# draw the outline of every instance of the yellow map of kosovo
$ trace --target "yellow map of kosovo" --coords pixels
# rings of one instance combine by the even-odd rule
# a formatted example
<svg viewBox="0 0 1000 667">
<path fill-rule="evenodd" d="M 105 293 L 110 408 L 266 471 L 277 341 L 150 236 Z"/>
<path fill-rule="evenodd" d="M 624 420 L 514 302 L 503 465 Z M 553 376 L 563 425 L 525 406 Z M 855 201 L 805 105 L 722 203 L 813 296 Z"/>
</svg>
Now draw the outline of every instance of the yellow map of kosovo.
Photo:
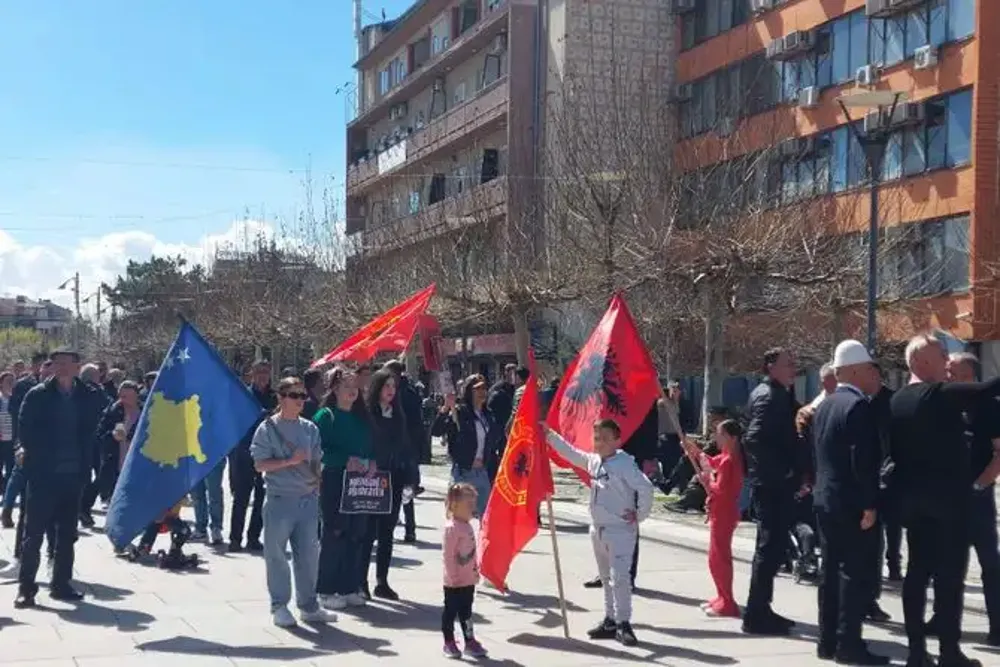
<svg viewBox="0 0 1000 667">
<path fill-rule="evenodd" d="M 199 442 L 198 433 L 202 425 L 199 397 L 195 395 L 178 402 L 167 399 L 160 391 L 151 395 L 148 416 L 147 438 L 141 449 L 142 454 L 147 458 L 164 466 L 177 467 L 183 457 L 192 457 L 197 463 L 203 463 L 207 460 Z"/>
</svg>

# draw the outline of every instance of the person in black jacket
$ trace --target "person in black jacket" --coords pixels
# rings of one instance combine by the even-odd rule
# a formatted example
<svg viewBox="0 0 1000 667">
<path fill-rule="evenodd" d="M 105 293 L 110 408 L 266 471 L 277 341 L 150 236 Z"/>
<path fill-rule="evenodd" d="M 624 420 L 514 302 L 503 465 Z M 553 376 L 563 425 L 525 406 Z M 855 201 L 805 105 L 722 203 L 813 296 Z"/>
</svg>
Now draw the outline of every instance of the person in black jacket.
<svg viewBox="0 0 1000 667">
<path fill-rule="evenodd" d="M 815 454 L 816 485 L 813 492 L 819 530 L 823 566 L 819 589 L 818 658 L 856 665 L 888 665 L 889 658 L 871 653 L 862 639 L 862 625 L 874 585 L 875 573 L 873 562 L 879 543 L 876 521 L 882 454 L 876 417 L 867 396 L 879 392 L 880 379 L 868 352 L 860 342 L 848 339 L 837 346 L 833 366 L 839 385 L 816 408 L 810 425 Z"/>
<path fill-rule="evenodd" d="M 446 438 L 448 455 L 452 462 L 451 483 L 470 483 L 477 491 L 477 513 L 480 518 L 485 510 L 491 487 L 500 463 L 505 442 L 504 426 L 498 422 L 486 406 L 487 388 L 485 378 L 480 375 L 472 375 L 463 382 L 463 400 L 461 406 L 456 406 L 454 395 L 448 396 L 432 427 L 432 435 Z"/>
<path fill-rule="evenodd" d="M 972 480 L 971 455 L 966 440 L 965 414 L 1000 396 L 1000 378 L 986 383 L 968 382 L 947 383 L 947 356 L 943 344 L 932 335 L 921 335 L 912 339 L 905 350 L 912 381 L 895 392 L 891 400 L 890 451 L 894 467 L 889 481 L 892 492 L 899 501 L 901 520 L 906 532 L 908 559 L 902 593 L 904 621 L 909 647 L 908 667 L 926 667 L 934 664 L 927 651 L 925 617 L 928 585 L 933 578 L 940 655 L 939 667 L 973 667 L 982 664 L 963 655 L 960 647 L 965 571 L 969 556 L 968 511 L 977 485 Z"/>
<path fill-rule="evenodd" d="M 303 418 L 311 421 L 320 408 L 322 401 L 323 381 L 323 373 L 318 369 L 308 369 L 302 376 L 303 385 L 309 397 L 305 402 L 301 416 Z M 281 377 L 288 377 L 290 376 L 284 375 Z"/>
<path fill-rule="evenodd" d="M 97 431 L 100 420 L 111 402 L 104 387 L 100 382 L 99 369 L 97 365 L 85 365 L 80 373 L 80 378 L 92 391 L 88 393 L 90 403 L 87 409 L 81 417 L 84 422 L 82 428 L 89 431 L 92 435 L 93 442 L 88 446 L 92 457 L 90 465 L 90 471 L 86 474 L 79 515 L 80 524 L 87 528 L 92 528 L 95 524 L 91 511 L 98 494 L 100 476 L 102 461 L 102 453 L 97 441 Z"/>
<path fill-rule="evenodd" d="M 276 409 L 278 400 L 276 394 L 271 387 L 271 364 L 266 361 L 256 361 L 252 369 L 252 381 L 249 388 L 263 410 L 260 418 L 228 456 L 230 489 L 233 497 L 228 551 L 233 552 L 243 551 L 243 535 L 246 528 L 246 550 L 256 552 L 264 551 L 260 539 L 263 528 L 262 510 L 264 499 L 264 477 L 257 471 L 250 453 L 250 444 L 257 427 Z M 246 515 L 253 494 L 253 502 L 248 528 L 246 524 Z"/>
<path fill-rule="evenodd" d="M 396 381 L 398 402 L 406 422 L 408 443 L 411 449 L 411 457 L 413 464 L 411 479 L 416 494 L 422 492 L 419 463 L 429 463 L 429 456 L 425 456 L 425 443 L 429 444 L 429 438 L 423 425 L 421 396 L 419 392 L 405 372 L 405 367 L 402 362 L 396 360 L 388 362 L 383 368 L 391 373 Z M 412 497 L 403 505 L 404 525 L 404 543 L 416 543 L 416 526 L 414 501 Z"/>
<path fill-rule="evenodd" d="M 48 376 L 51 372 L 43 372 L 43 366 L 51 366 L 46 354 L 40 352 L 33 354 L 31 361 L 32 368 L 30 373 L 17 380 L 12 391 L 8 408 L 12 417 L 13 435 L 13 441 L 16 449 L 18 438 L 18 416 L 21 404 L 28 391 Z M 12 511 L 18 496 L 22 495 L 25 483 L 21 466 L 16 465 L 12 473 L 9 477 L 4 492 L 3 508 L 0 514 L 0 524 L 7 529 L 14 526 Z"/>
<path fill-rule="evenodd" d="M 749 422 L 744 440 L 747 479 L 752 490 L 754 512 L 758 522 L 756 544 L 748 599 L 742 627 L 745 633 L 763 635 L 786 635 L 794 625 L 792 621 L 775 613 L 772 608 L 774 580 L 779 570 L 787 561 L 787 548 L 794 519 L 794 498 L 803 481 L 797 464 L 800 460 L 795 423 L 795 416 L 798 408 L 791 390 L 797 371 L 793 355 L 785 350 L 776 348 L 764 353 L 764 370 L 767 378 L 751 392 L 747 409 Z"/>
<path fill-rule="evenodd" d="M 504 369 L 503 377 L 488 390 L 487 406 L 499 423 L 506 425 L 510 420 L 513 410 L 517 367 L 512 364 L 507 364 Z"/>
<path fill-rule="evenodd" d="M 648 476 L 654 475 L 657 470 L 657 451 L 659 428 L 659 411 L 655 402 L 644 420 L 636 430 L 622 446 L 622 450 L 633 457 L 640 469 Z M 636 581 L 640 538 L 637 531 L 635 548 L 633 554 L 630 570 L 631 585 L 634 590 Z M 585 588 L 600 588 L 603 584 L 599 576 L 584 583 Z"/>
<path fill-rule="evenodd" d="M 388 579 L 393 549 L 393 533 L 398 520 L 405 489 L 410 489 L 406 495 L 412 496 L 416 462 L 409 441 L 407 419 L 400 405 L 397 382 L 390 370 L 383 369 L 373 374 L 369 387 L 366 405 L 372 416 L 372 444 L 378 469 L 391 473 L 392 501 L 390 514 L 377 516 L 368 540 L 366 553 L 370 553 L 372 544 L 377 540 L 376 561 L 376 585 L 372 592 L 375 597 L 396 601 L 400 596 L 389 586 Z"/>
<path fill-rule="evenodd" d="M 885 471 L 891 471 L 891 460 L 889 456 L 889 438 L 890 408 L 893 391 L 882 384 L 878 391 L 871 399 L 871 404 L 878 431 L 882 464 L 880 472 L 880 488 L 876 519 L 877 519 L 876 531 L 880 541 L 874 564 L 875 572 L 871 594 L 872 600 L 866 611 L 866 620 L 878 623 L 885 623 L 891 620 L 891 616 L 879 605 L 883 588 L 882 564 L 883 554 L 886 562 L 890 581 L 901 581 L 900 552 L 902 536 L 902 528 L 899 523 L 896 505 L 885 484 L 883 478 Z"/>
<path fill-rule="evenodd" d="M 60 349 L 51 354 L 53 377 L 34 387 L 24 396 L 19 415 L 19 435 L 27 484 L 25 503 L 26 512 L 18 595 L 15 601 L 15 608 L 34 607 L 38 587 L 35 580 L 40 562 L 40 551 L 43 538 L 51 526 L 55 531 L 55 545 L 50 595 L 54 600 L 77 601 L 83 597 L 70 586 L 81 494 L 86 476 L 89 472 L 94 438 L 93 421 L 87 416 L 94 403 L 93 393 L 101 390 L 90 387 L 78 379 L 79 357 L 75 351 Z"/>
</svg>

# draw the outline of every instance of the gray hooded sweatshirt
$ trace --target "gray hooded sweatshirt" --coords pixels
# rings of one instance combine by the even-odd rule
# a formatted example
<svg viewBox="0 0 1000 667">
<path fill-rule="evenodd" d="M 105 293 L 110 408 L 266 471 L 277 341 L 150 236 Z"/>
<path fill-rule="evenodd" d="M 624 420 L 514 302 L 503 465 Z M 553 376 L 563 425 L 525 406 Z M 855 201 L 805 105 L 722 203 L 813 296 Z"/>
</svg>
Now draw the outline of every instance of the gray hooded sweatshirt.
<svg viewBox="0 0 1000 667">
<path fill-rule="evenodd" d="M 645 520 L 650 515 L 653 501 L 653 485 L 638 467 L 633 457 L 620 450 L 605 460 L 599 454 L 585 452 L 574 447 L 553 431 L 548 430 L 547 442 L 566 460 L 574 466 L 587 471 L 591 478 L 589 507 L 593 526 L 600 528 L 633 526 L 624 518 L 627 511 L 635 511 L 637 523 Z"/>
</svg>

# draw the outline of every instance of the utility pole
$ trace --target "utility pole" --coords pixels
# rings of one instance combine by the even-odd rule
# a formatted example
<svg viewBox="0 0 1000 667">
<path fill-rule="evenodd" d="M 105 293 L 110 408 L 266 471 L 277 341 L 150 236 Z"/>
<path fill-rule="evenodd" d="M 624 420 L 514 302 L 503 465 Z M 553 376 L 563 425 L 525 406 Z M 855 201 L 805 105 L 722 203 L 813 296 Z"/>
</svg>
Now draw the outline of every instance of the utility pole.
<svg viewBox="0 0 1000 667">
<path fill-rule="evenodd" d="M 81 316 L 80 285 L 80 275 L 77 271 L 73 277 L 65 281 L 58 289 L 62 290 L 66 289 L 72 282 L 72 289 L 74 297 L 74 308 L 75 308 L 72 332 L 73 349 L 79 353 L 79 346 L 80 342 L 79 327 Z"/>
</svg>

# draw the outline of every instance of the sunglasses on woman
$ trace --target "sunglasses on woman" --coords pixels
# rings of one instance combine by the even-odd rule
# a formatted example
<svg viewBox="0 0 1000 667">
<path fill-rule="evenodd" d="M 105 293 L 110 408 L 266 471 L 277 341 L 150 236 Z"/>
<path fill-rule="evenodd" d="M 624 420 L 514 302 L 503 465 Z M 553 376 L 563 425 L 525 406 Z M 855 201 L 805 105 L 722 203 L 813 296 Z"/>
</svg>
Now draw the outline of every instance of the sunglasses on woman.
<svg viewBox="0 0 1000 667">
<path fill-rule="evenodd" d="M 283 394 L 282 393 L 282 397 L 289 398 L 295 400 L 305 400 L 308 398 L 308 394 L 303 392 L 288 392 Z"/>
</svg>

